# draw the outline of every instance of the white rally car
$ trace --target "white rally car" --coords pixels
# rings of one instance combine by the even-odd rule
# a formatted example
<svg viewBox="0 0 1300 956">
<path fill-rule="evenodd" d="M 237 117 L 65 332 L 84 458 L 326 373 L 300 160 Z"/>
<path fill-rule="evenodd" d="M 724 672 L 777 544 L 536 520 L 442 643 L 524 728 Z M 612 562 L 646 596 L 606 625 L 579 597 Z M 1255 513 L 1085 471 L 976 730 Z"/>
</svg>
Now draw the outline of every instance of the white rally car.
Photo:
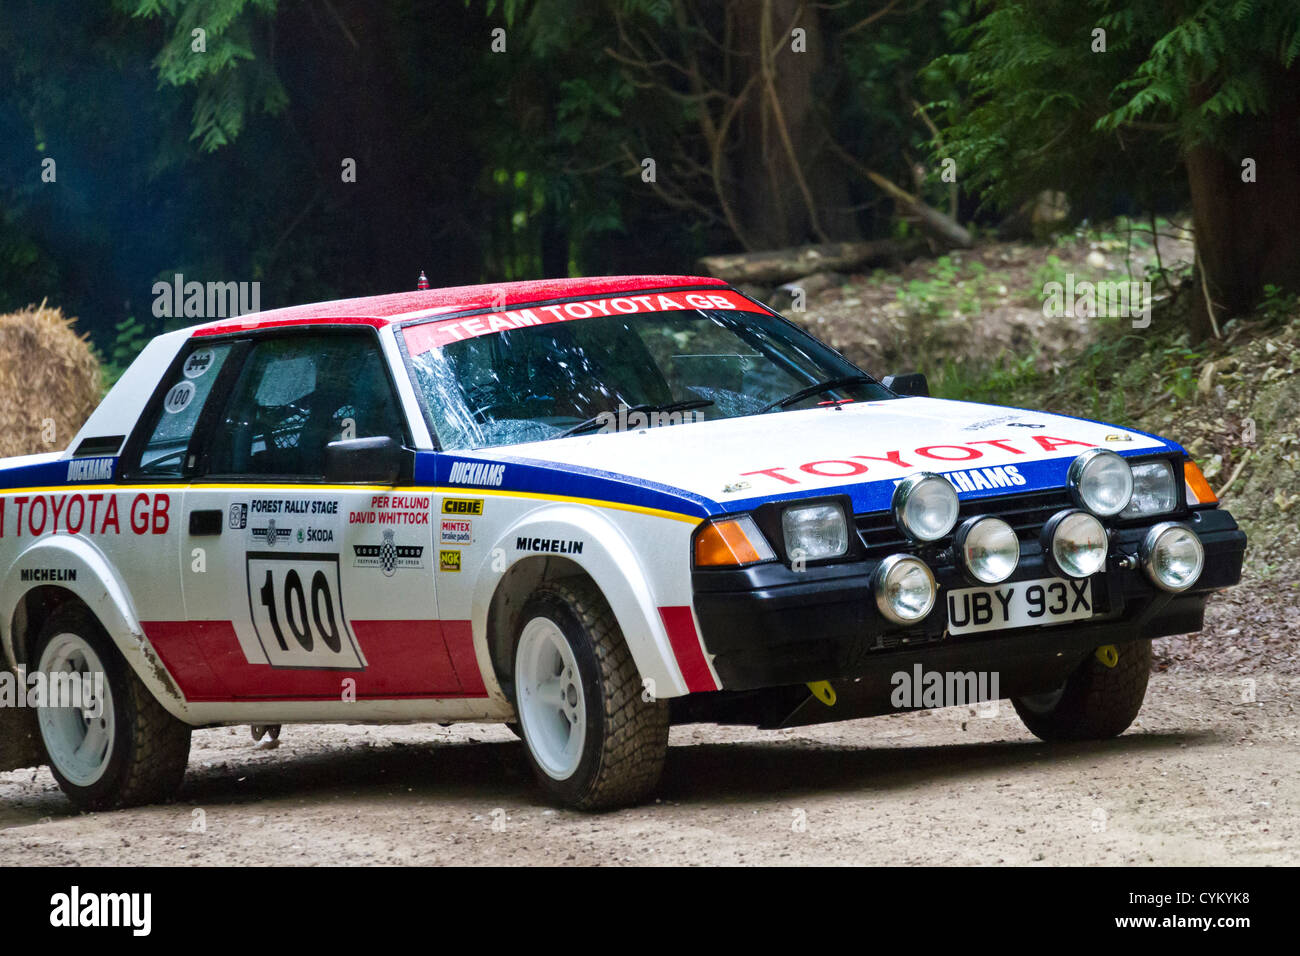
<svg viewBox="0 0 1300 956">
<path fill-rule="evenodd" d="M 517 729 L 537 778 L 552 799 L 586 809 L 641 800 L 660 777 L 671 723 L 710 721 L 776 727 L 852 718 L 954 701 L 898 694 L 900 675 L 992 675 L 1032 731 L 1047 740 L 1118 735 L 1134 719 L 1145 693 L 1151 637 L 1198 630 L 1208 593 L 1239 580 L 1245 538 L 1178 444 L 1129 429 L 1046 413 L 929 399 L 920 375 L 876 381 L 780 316 L 716 279 L 644 275 L 480 286 L 340 301 L 260 313 L 161 335 L 148 345 L 64 452 L 0 461 L 0 623 L 6 664 L 32 674 L 102 676 L 98 695 L 36 713 L 46 758 L 61 787 L 78 807 L 100 808 L 167 799 L 181 783 L 193 727 L 300 722 L 501 721 Z"/>
</svg>

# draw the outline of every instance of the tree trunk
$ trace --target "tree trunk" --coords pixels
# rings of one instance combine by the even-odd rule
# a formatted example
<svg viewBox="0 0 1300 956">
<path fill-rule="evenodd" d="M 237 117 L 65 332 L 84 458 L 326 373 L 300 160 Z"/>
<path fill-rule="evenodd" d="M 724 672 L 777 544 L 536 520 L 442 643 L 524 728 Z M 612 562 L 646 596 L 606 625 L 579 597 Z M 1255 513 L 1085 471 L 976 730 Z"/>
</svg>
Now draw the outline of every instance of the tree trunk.
<svg viewBox="0 0 1300 956">
<path fill-rule="evenodd" d="M 555 196 L 553 189 L 547 187 L 541 212 L 539 234 L 540 258 L 543 278 L 563 278 L 569 276 L 569 266 L 570 240 L 566 212 Z"/>
<path fill-rule="evenodd" d="M 754 70 L 761 73 L 737 119 L 738 146 L 732 168 L 737 186 L 731 200 L 750 245 L 762 249 L 789 247 L 812 241 L 854 240 L 861 237 L 851 207 L 848 174 L 823 148 L 829 139 L 812 84 L 825 63 L 826 40 L 820 28 L 818 9 L 803 0 L 742 0 L 735 12 L 735 46 L 748 55 L 735 61 L 745 67 L 734 83 L 739 92 Z M 791 27 L 805 29 L 806 50 L 795 53 Z"/>
<path fill-rule="evenodd" d="M 701 274 L 723 279 L 733 283 L 778 283 L 802 278 L 815 273 L 848 271 L 886 262 L 910 259 L 925 253 L 925 243 L 885 240 L 825 244 L 747 253 L 706 256 L 697 261 L 696 267 Z"/>
<path fill-rule="evenodd" d="M 1197 249 L 1204 276 L 1197 275 L 1196 306 L 1190 323 L 1193 339 L 1200 342 L 1230 318 L 1250 312 L 1261 300 L 1265 284 L 1300 293 L 1300 244 L 1295 237 L 1300 218 L 1300 69 L 1282 74 L 1272 88 L 1272 110 L 1263 117 L 1243 119 L 1228 151 L 1204 144 L 1191 149 L 1186 157 Z M 1255 182 L 1244 181 L 1243 161 L 1254 160 Z M 1206 300 L 1205 288 L 1214 308 L 1213 323 Z"/>
</svg>

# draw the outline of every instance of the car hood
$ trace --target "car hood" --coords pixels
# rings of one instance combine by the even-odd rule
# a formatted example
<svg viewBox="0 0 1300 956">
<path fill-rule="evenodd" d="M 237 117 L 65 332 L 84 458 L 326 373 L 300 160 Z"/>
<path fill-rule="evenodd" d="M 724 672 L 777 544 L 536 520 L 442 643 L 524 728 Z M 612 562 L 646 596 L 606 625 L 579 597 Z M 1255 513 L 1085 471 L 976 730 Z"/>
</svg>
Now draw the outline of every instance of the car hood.
<svg viewBox="0 0 1300 956">
<path fill-rule="evenodd" d="M 927 398 L 902 398 L 536 442 L 476 452 L 473 457 L 572 470 L 577 476 L 598 474 L 680 491 L 714 505 L 709 511 L 741 510 L 770 499 L 848 493 L 857 512 L 887 508 L 894 484 L 911 473 L 927 471 L 945 474 L 963 498 L 1064 486 L 1069 462 L 1089 447 L 1103 447 L 1125 456 L 1182 450 L 1178 445 L 1143 432 L 1077 418 L 997 406 Z"/>
</svg>

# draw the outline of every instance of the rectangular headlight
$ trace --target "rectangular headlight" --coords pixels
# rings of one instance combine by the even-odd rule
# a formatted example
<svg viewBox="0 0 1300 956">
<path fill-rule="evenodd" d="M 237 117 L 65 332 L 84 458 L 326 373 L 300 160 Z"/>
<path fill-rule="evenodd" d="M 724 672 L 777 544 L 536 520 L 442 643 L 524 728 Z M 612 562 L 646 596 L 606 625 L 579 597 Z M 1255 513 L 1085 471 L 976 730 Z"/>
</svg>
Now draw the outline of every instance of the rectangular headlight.
<svg viewBox="0 0 1300 956">
<path fill-rule="evenodd" d="M 1177 502 L 1177 487 L 1171 465 L 1167 460 L 1132 464 L 1133 484 L 1133 493 L 1129 504 L 1121 514 L 1120 518 L 1132 518 L 1162 514 L 1174 510 Z"/>
<path fill-rule="evenodd" d="M 794 560 L 818 560 L 843 556 L 848 550 L 848 524 L 843 509 L 837 504 L 824 503 L 815 505 L 789 507 L 782 513 L 782 528 L 787 556 Z"/>
</svg>

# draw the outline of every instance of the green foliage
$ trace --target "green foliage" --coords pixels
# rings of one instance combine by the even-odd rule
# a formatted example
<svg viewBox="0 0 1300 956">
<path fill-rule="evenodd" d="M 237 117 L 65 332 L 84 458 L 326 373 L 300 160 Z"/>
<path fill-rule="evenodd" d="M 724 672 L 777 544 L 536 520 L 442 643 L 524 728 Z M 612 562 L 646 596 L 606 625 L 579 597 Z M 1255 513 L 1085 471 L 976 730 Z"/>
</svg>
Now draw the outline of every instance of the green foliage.
<svg viewBox="0 0 1300 956">
<path fill-rule="evenodd" d="M 952 31 L 960 51 L 937 58 L 928 74 L 942 89 L 961 89 L 961 94 L 936 93 L 950 149 L 969 178 L 964 183 L 995 204 L 1009 209 L 1044 188 L 1066 189 L 1077 214 L 1099 213 L 1123 196 L 1148 209 L 1181 203 L 1186 191 L 1167 143 L 1174 135 L 1183 147 L 1229 136 L 1235 119 L 1267 110 L 1279 71 L 1291 66 L 1300 50 L 1300 6 L 1292 0 L 1259 0 L 1233 3 L 1150 0 L 1044 0 L 1022 3 L 979 0 L 980 19 Z M 1094 52 L 1095 30 L 1105 31 L 1105 52 Z"/>
<path fill-rule="evenodd" d="M 1113 131 L 1135 121 L 1168 121 L 1176 124 L 1185 145 L 1220 140 L 1231 130 L 1233 118 L 1267 112 L 1278 70 L 1290 68 L 1300 53 L 1300 7 L 1291 0 L 1241 0 L 1186 5 L 1171 22 L 1164 5 L 1147 11 L 1147 28 L 1168 29 L 1150 46 L 1150 52 L 1130 77 L 1116 86 L 1116 93 L 1129 99 L 1096 122 L 1099 129 Z M 1121 28 L 1131 28 L 1135 15 L 1114 13 L 1107 19 Z"/>
<path fill-rule="evenodd" d="M 980 368 L 968 362 L 945 358 L 937 371 L 931 378 L 932 393 L 937 397 L 989 404 L 1016 404 L 1008 398 L 1038 386 L 1045 377 L 1038 369 L 1039 357 L 1037 351 L 1032 349 L 1027 353 L 1017 357 L 1004 355 L 986 367 Z"/>
<path fill-rule="evenodd" d="M 1185 400 L 1195 392 L 1199 372 L 1209 345 L 1191 347 L 1178 324 L 1167 316 L 1144 330 L 1134 330 L 1129 319 L 1102 318 L 1099 336 L 1063 369 L 1045 373 L 1038 370 L 1037 355 L 1006 356 L 982 369 L 948 359 L 935 377 L 935 393 L 941 397 L 1033 408 L 1124 424 L 1133 422 L 1154 405 L 1172 400 Z"/>
<path fill-rule="evenodd" d="M 102 376 L 101 380 L 105 391 L 111 388 L 148 343 L 153 334 L 142 325 L 133 315 L 115 324 L 115 333 L 107 356 L 99 355 Z"/>
<path fill-rule="evenodd" d="M 1267 323 L 1276 323 L 1289 321 L 1300 312 L 1300 295 L 1289 292 L 1275 285 L 1267 284 L 1263 288 L 1264 296 L 1258 308 L 1259 316 Z"/>
<path fill-rule="evenodd" d="M 160 84 L 176 87 L 194 86 L 196 90 L 190 137 L 205 151 L 211 152 L 234 141 L 245 127 L 248 113 L 259 111 L 275 116 L 287 107 L 287 95 L 269 62 L 266 25 L 276 12 L 278 0 L 115 0 L 118 7 L 136 18 L 159 18 L 166 23 L 169 35 L 154 61 Z"/>
<path fill-rule="evenodd" d="M 1035 271 L 1034 284 L 1031 293 L 1031 301 L 1035 304 L 1040 304 L 1039 291 L 1051 283 L 1065 284 L 1069 270 L 1057 255 L 1048 255 L 1044 264 Z"/>
</svg>

